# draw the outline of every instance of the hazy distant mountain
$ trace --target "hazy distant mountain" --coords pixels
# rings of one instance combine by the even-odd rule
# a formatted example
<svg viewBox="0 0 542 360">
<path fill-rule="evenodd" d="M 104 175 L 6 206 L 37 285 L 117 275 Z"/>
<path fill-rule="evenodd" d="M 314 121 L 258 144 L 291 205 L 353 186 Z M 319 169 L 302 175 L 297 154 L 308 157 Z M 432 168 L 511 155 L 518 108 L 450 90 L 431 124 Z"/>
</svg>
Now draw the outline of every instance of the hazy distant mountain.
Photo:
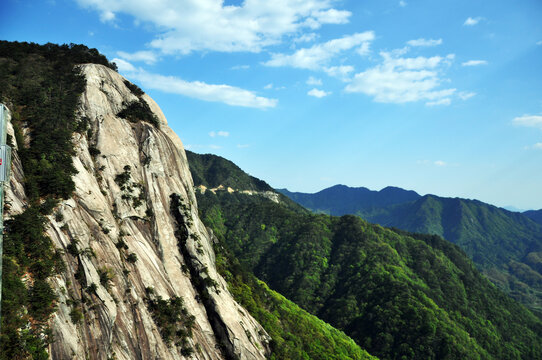
<svg viewBox="0 0 542 360">
<path fill-rule="evenodd" d="M 297 192 L 291 192 L 286 189 L 277 189 L 277 190 L 308 209 L 318 213 L 324 213 L 339 216 L 347 214 L 357 214 L 355 213 L 370 211 L 376 208 L 381 208 L 396 204 L 403 203 L 419 199 L 421 196 L 413 191 L 406 190 L 396 187 L 387 187 L 379 191 L 370 190 L 364 187 L 360 187 L 354 188 L 343 185 L 336 185 L 313 194 Z"/>
<path fill-rule="evenodd" d="M 536 222 L 540 224 L 542 224 L 542 209 L 538 210 L 532 210 L 523 212 L 523 214 Z"/>
<path fill-rule="evenodd" d="M 396 200 L 387 196 L 379 203 L 388 205 L 377 206 L 380 195 L 385 189 L 378 192 L 365 189 L 361 190 L 340 185 L 323 190 L 315 194 L 294 193 L 293 199 L 313 211 L 341 215 L 347 211 L 360 216 L 368 221 L 413 232 L 435 234 L 459 245 L 491 280 L 520 301 L 539 311 L 542 307 L 542 226 L 534 221 L 541 213 L 534 212 L 529 214 L 536 218 L 532 220 L 524 214 L 509 211 L 475 200 L 439 197 L 434 195 L 418 196 L 412 201 L 401 201 L 408 196 L 416 197 L 417 193 L 395 188 L 392 193 L 397 195 Z M 359 193 L 367 194 L 359 197 Z M 341 207 L 342 202 L 347 205 Z"/>
</svg>

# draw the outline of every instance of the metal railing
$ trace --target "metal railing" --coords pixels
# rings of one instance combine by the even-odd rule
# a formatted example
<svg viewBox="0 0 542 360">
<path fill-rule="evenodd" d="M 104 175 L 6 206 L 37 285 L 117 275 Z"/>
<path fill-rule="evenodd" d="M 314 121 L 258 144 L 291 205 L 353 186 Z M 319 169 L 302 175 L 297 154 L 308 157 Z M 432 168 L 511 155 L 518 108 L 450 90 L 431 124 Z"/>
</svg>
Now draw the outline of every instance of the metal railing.
<svg viewBox="0 0 542 360">
<path fill-rule="evenodd" d="M 1 310 L 2 290 L 2 269 L 3 247 L 3 234 L 4 230 L 3 223 L 4 197 L 5 192 L 4 187 L 5 183 L 9 184 L 9 180 L 11 165 L 11 148 L 6 144 L 7 138 L 7 124 L 9 111 L 5 105 L 0 104 L 0 327 L 2 322 Z"/>
</svg>

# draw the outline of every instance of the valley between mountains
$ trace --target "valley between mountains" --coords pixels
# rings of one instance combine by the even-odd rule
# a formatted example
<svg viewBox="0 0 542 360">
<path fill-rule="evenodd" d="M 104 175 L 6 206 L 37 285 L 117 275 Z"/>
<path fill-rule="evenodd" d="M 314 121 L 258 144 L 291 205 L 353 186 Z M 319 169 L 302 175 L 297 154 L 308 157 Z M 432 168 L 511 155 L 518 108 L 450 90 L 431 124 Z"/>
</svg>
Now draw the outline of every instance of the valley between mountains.
<svg viewBox="0 0 542 360">
<path fill-rule="evenodd" d="M 83 45 L 44 45 L 0 41 L 0 99 L 9 109 L 8 141 L 13 150 L 12 174 L 6 196 L 0 340 L 0 359 L 338 359 L 542 359 L 542 322 L 540 318 L 541 227 L 536 214 L 515 214 L 475 201 L 424 196 L 399 189 L 388 189 L 382 194 L 369 193 L 365 203 L 341 200 L 342 187 L 325 196 L 330 202 L 303 203 L 300 196 L 271 188 L 265 181 L 252 177 L 224 157 L 187 152 L 158 106 L 144 91 L 118 74 L 115 65 L 98 52 Z"/>
</svg>

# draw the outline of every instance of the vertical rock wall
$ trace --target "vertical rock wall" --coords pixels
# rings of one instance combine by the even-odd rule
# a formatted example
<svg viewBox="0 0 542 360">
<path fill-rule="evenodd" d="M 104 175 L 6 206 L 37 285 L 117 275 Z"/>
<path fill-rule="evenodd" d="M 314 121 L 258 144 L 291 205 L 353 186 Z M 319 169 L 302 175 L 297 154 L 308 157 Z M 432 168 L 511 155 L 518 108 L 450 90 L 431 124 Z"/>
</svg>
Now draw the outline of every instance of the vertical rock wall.
<svg viewBox="0 0 542 360">
<path fill-rule="evenodd" d="M 59 298 L 57 311 L 51 321 L 55 342 L 49 347 L 52 359 L 179 359 L 186 358 L 209 359 L 264 359 L 268 349 L 268 336 L 260 325 L 241 307 L 235 302 L 215 267 L 212 237 L 199 219 L 192 181 L 182 143 L 169 127 L 160 109 L 150 97 L 133 94 L 119 74 L 101 65 L 89 64 L 80 67 L 87 80 L 87 88 L 82 96 L 79 117 L 88 119 L 90 125 L 87 134 L 74 134 L 76 154 L 73 160 L 78 173 L 73 177 L 77 189 L 71 198 L 62 202 L 50 219 L 47 232 L 57 248 L 63 249 L 67 270 L 52 280 Z M 188 315 L 193 317 L 192 337 L 185 336 L 183 341 L 165 342 L 146 300 L 151 287 L 155 298 L 181 297 Z M 13 214 L 22 211 L 25 201 L 20 162 L 14 150 L 11 190 L 6 194 Z M 159 121 L 159 129 L 148 122 L 131 122 L 116 115 L 130 104 L 137 101 L 145 101 Z"/>
</svg>

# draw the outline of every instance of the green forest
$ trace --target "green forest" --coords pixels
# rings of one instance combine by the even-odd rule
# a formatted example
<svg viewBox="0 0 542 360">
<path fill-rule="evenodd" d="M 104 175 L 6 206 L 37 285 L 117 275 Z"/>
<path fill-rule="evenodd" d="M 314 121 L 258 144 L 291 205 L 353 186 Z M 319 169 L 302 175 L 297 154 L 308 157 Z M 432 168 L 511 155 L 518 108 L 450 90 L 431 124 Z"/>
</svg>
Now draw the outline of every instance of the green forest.
<svg viewBox="0 0 542 360">
<path fill-rule="evenodd" d="M 460 246 L 479 268 L 491 281 L 513 297 L 537 313 L 542 315 L 542 227 L 536 222 L 538 211 L 532 211 L 523 213 L 513 212 L 475 200 L 456 198 L 446 198 L 433 195 L 421 196 L 414 192 L 390 187 L 378 191 L 371 191 L 365 188 L 352 188 L 342 185 L 338 185 L 313 194 L 293 193 L 283 189 L 281 192 L 314 212 L 336 215 L 355 214 L 370 222 L 414 232 L 436 234 Z"/>
<path fill-rule="evenodd" d="M 75 115 L 80 96 L 85 86 L 85 80 L 74 65 L 91 62 L 117 68 L 95 49 L 90 49 L 83 45 L 64 45 L 23 43 L 0 41 L 0 101 L 8 106 L 12 113 L 12 120 L 20 158 L 25 176 L 24 184 L 29 204 L 25 211 L 5 223 L 7 229 L 4 238 L 2 296 L 2 319 L 0 339 L 0 359 L 48 359 L 46 350 L 48 343 L 54 340 L 51 336 L 48 325 L 49 316 L 54 313 L 56 297 L 48 281 L 49 277 L 62 272 L 64 266 L 59 253 L 53 246 L 51 239 L 44 234 L 46 223 L 45 215 L 51 214 L 59 199 L 69 197 L 75 188 L 72 178 L 76 171 L 72 163 L 73 147 L 71 139 L 74 132 L 87 132 L 87 123 L 83 120 L 76 120 Z M 30 142 L 24 142 L 23 128 L 30 133 Z M 27 281 L 23 281 L 23 275 L 27 276 Z"/>
<path fill-rule="evenodd" d="M 498 289 L 485 278 L 461 249 L 435 235 L 414 234 L 370 224 L 356 216 L 333 216 L 308 214 L 268 200 L 260 196 L 207 191 L 203 194 L 198 193 L 198 202 L 202 220 L 211 228 L 227 249 L 233 252 L 243 267 L 251 271 L 272 288 L 308 311 L 342 330 L 370 353 L 384 359 L 418 358 L 447 359 L 467 358 L 476 359 L 528 359 L 542 356 L 541 342 L 542 330 L 540 319 Z"/>
<path fill-rule="evenodd" d="M 0 80 L 4 85 L 0 90 L 0 99 L 11 111 L 18 149 L 17 153 L 21 160 L 25 176 L 24 183 L 29 202 L 27 209 L 7 222 L 4 239 L 2 297 L 2 320 L 0 338 L 0 359 L 48 359 L 47 346 L 54 341 L 48 324 L 57 307 L 57 297 L 49 283 L 50 277 L 63 272 L 65 267 L 59 250 L 55 249 L 50 238 L 45 235 L 46 215 L 52 214 L 59 200 L 70 196 L 74 189 L 72 177 L 76 173 L 72 163 L 73 147 L 71 139 L 74 132 L 81 132 L 92 138 L 87 119 L 78 119 L 76 113 L 79 97 L 84 89 L 85 81 L 75 66 L 82 63 L 97 63 L 116 70 L 116 66 L 95 50 L 82 45 L 43 45 L 0 41 Z M 369 359 L 373 358 L 345 334 L 305 311 L 270 289 L 250 273 L 243 270 L 232 254 L 217 246 L 217 260 L 221 273 L 229 279 L 234 295 L 265 327 L 271 336 L 272 359 Z M 148 289 L 147 305 L 166 340 L 183 343 L 190 334 L 192 317 L 187 316 L 181 298 L 165 300 L 153 295 L 152 289 Z M 126 109 L 117 115 L 131 121 L 145 121 L 158 125 L 155 118 L 148 116 L 148 109 L 127 104 Z M 79 307 L 74 307 L 70 315 L 74 323 L 82 322 L 83 316 Z M 136 86 L 127 82 L 132 92 L 139 97 L 144 93 Z M 30 142 L 24 142 L 23 129 L 30 129 Z M 77 247 L 74 242 L 67 249 L 70 254 L 77 255 Z M 96 285 L 92 284 L 85 290 L 90 293 L 95 290 Z M 189 355 L 193 350 L 187 347 L 184 355 Z M 127 245 L 121 241 L 117 246 L 121 248 Z"/>
</svg>

